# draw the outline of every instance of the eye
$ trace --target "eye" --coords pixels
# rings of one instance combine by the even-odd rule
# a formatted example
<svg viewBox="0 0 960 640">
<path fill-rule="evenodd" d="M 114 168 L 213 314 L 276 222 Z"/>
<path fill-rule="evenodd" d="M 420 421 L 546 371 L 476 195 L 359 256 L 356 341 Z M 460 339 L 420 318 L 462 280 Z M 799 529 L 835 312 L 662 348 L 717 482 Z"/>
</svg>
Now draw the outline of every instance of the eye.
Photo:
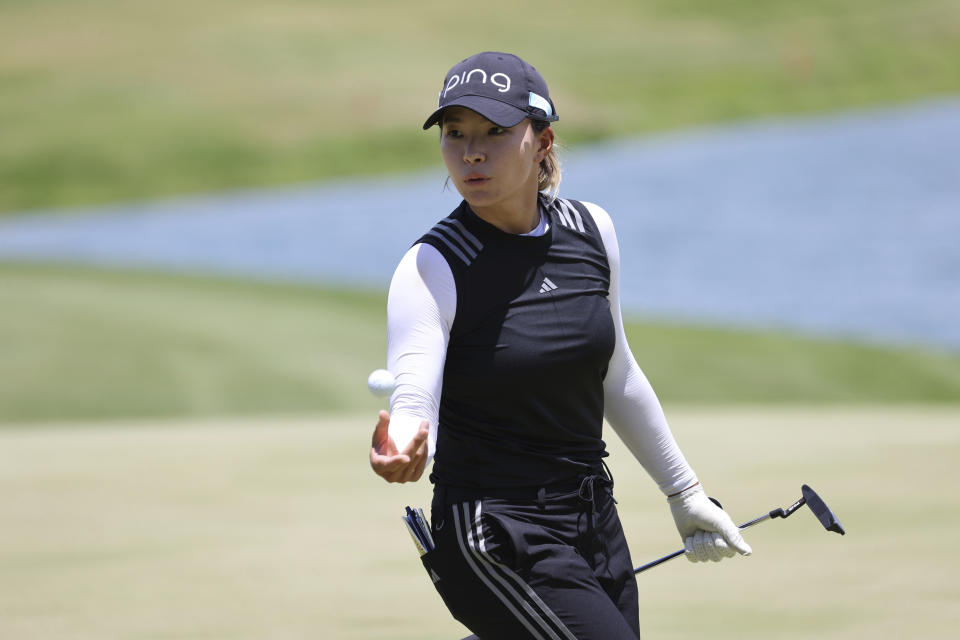
<svg viewBox="0 0 960 640">
<path fill-rule="evenodd" d="M 460 131 L 452 128 L 446 130 L 444 134 L 446 137 L 457 138 L 461 137 L 462 135 Z"/>
<path fill-rule="evenodd" d="M 491 135 L 499 135 L 505 133 L 506 131 L 507 130 L 502 127 L 497 126 L 490 128 L 489 133 Z"/>
</svg>

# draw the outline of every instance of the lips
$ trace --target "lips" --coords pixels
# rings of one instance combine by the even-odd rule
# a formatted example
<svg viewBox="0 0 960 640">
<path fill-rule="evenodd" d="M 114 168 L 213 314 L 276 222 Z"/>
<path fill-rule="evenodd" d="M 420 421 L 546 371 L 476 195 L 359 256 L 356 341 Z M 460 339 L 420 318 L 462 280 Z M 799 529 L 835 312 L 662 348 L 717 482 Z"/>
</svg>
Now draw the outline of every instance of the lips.
<svg viewBox="0 0 960 640">
<path fill-rule="evenodd" d="M 475 186 L 484 184 L 490 180 L 488 176 L 481 174 L 469 174 L 464 177 L 464 182 L 468 185 Z"/>
</svg>

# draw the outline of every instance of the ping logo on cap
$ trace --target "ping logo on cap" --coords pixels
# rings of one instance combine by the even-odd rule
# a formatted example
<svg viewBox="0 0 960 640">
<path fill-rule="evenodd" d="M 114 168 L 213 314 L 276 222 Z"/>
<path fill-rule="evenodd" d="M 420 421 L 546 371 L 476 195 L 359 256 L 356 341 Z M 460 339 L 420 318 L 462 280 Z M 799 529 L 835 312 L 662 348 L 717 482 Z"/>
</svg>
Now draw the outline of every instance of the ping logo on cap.
<svg viewBox="0 0 960 640">
<path fill-rule="evenodd" d="M 447 93 L 459 85 L 464 85 L 470 83 L 474 78 L 474 74 L 479 74 L 479 83 L 486 84 L 488 80 L 488 75 L 486 71 L 480 68 L 476 68 L 469 71 L 465 71 L 458 75 L 452 75 L 448 80 L 441 97 L 442 98 L 446 97 Z M 498 91 L 502 93 L 509 91 L 512 83 L 511 79 L 507 74 L 500 72 L 496 72 L 489 76 L 490 83 L 498 87 Z"/>
<path fill-rule="evenodd" d="M 423 128 L 427 129 L 441 122 L 443 110 L 452 106 L 463 107 L 473 111 L 502 127 L 513 127 L 528 117 L 534 120 L 556 121 L 558 117 L 545 81 L 536 69 L 515 55 L 497 52 L 483 52 L 463 60 L 448 71 L 438 94 L 437 108 L 425 121 Z"/>
</svg>

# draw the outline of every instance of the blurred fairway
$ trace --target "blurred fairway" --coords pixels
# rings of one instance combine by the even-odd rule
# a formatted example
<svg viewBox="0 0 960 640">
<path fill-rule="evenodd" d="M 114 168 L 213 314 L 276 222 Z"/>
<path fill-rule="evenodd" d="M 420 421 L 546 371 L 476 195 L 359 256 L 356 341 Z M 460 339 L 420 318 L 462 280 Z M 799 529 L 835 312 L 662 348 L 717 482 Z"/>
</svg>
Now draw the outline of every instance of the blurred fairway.
<svg viewBox="0 0 960 640">
<path fill-rule="evenodd" d="M 401 171 L 439 163 L 435 136 L 419 131 L 446 70 L 457 60 L 484 49 L 512 50 L 533 61 L 549 80 L 561 118 L 558 133 L 568 144 L 702 123 L 786 113 L 797 114 L 944 95 L 960 91 L 960 4 L 952 0 L 797 2 L 691 0 L 556 2 L 539 10 L 519 11 L 515 2 L 491 0 L 476 8 L 438 9 L 433 2 L 255 1 L 45 0 L 0 2 L 0 212 L 323 179 L 340 175 Z"/>
<path fill-rule="evenodd" d="M 46 429 L 11 428 L 0 431 L 0 637 L 84 640 L 125 638 L 455 640 L 467 634 L 447 614 L 422 569 L 399 517 L 405 504 L 428 506 L 430 485 L 388 486 L 370 472 L 366 458 L 372 420 L 370 413 L 286 419 L 58 424 Z M 958 574 L 960 562 L 951 532 L 960 526 L 960 502 L 952 488 L 960 481 L 960 411 L 956 408 L 731 408 L 668 409 L 674 431 L 710 493 L 718 497 L 735 519 L 741 522 L 798 499 L 802 482 L 820 492 L 849 532 L 844 538 L 824 531 L 806 508 L 785 521 L 766 522 L 746 534 L 755 555 L 714 565 L 691 565 L 681 558 L 640 576 L 641 619 L 645 638 L 784 638 L 788 639 L 953 638 L 960 623 Z M 615 439 L 611 461 L 619 504 L 636 565 L 658 557 L 680 546 L 663 497 Z"/>
<path fill-rule="evenodd" d="M 377 292 L 351 292 L 200 277 L 0 263 L 0 427 L 6 422 L 175 416 L 272 415 L 320 411 L 375 410 L 379 405 L 363 385 L 370 370 L 385 365 L 385 294 Z M 960 403 L 960 354 L 863 345 L 768 332 L 748 332 L 631 322 L 627 328 L 634 353 L 665 403 L 704 404 L 795 403 Z"/>
</svg>

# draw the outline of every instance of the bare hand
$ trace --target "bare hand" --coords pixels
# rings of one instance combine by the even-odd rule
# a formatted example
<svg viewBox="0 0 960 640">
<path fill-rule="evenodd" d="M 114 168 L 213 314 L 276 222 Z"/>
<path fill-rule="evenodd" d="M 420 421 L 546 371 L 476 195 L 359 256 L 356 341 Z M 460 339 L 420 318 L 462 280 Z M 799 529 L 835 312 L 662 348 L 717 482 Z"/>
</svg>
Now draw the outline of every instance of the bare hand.
<svg viewBox="0 0 960 640">
<path fill-rule="evenodd" d="M 388 482 L 403 483 L 418 480 L 423 473 L 428 459 L 427 451 L 428 421 L 422 421 L 418 432 L 402 452 L 398 452 L 395 442 L 388 434 L 390 415 L 381 409 L 373 435 L 370 456 L 370 463 L 374 472 Z"/>
</svg>

